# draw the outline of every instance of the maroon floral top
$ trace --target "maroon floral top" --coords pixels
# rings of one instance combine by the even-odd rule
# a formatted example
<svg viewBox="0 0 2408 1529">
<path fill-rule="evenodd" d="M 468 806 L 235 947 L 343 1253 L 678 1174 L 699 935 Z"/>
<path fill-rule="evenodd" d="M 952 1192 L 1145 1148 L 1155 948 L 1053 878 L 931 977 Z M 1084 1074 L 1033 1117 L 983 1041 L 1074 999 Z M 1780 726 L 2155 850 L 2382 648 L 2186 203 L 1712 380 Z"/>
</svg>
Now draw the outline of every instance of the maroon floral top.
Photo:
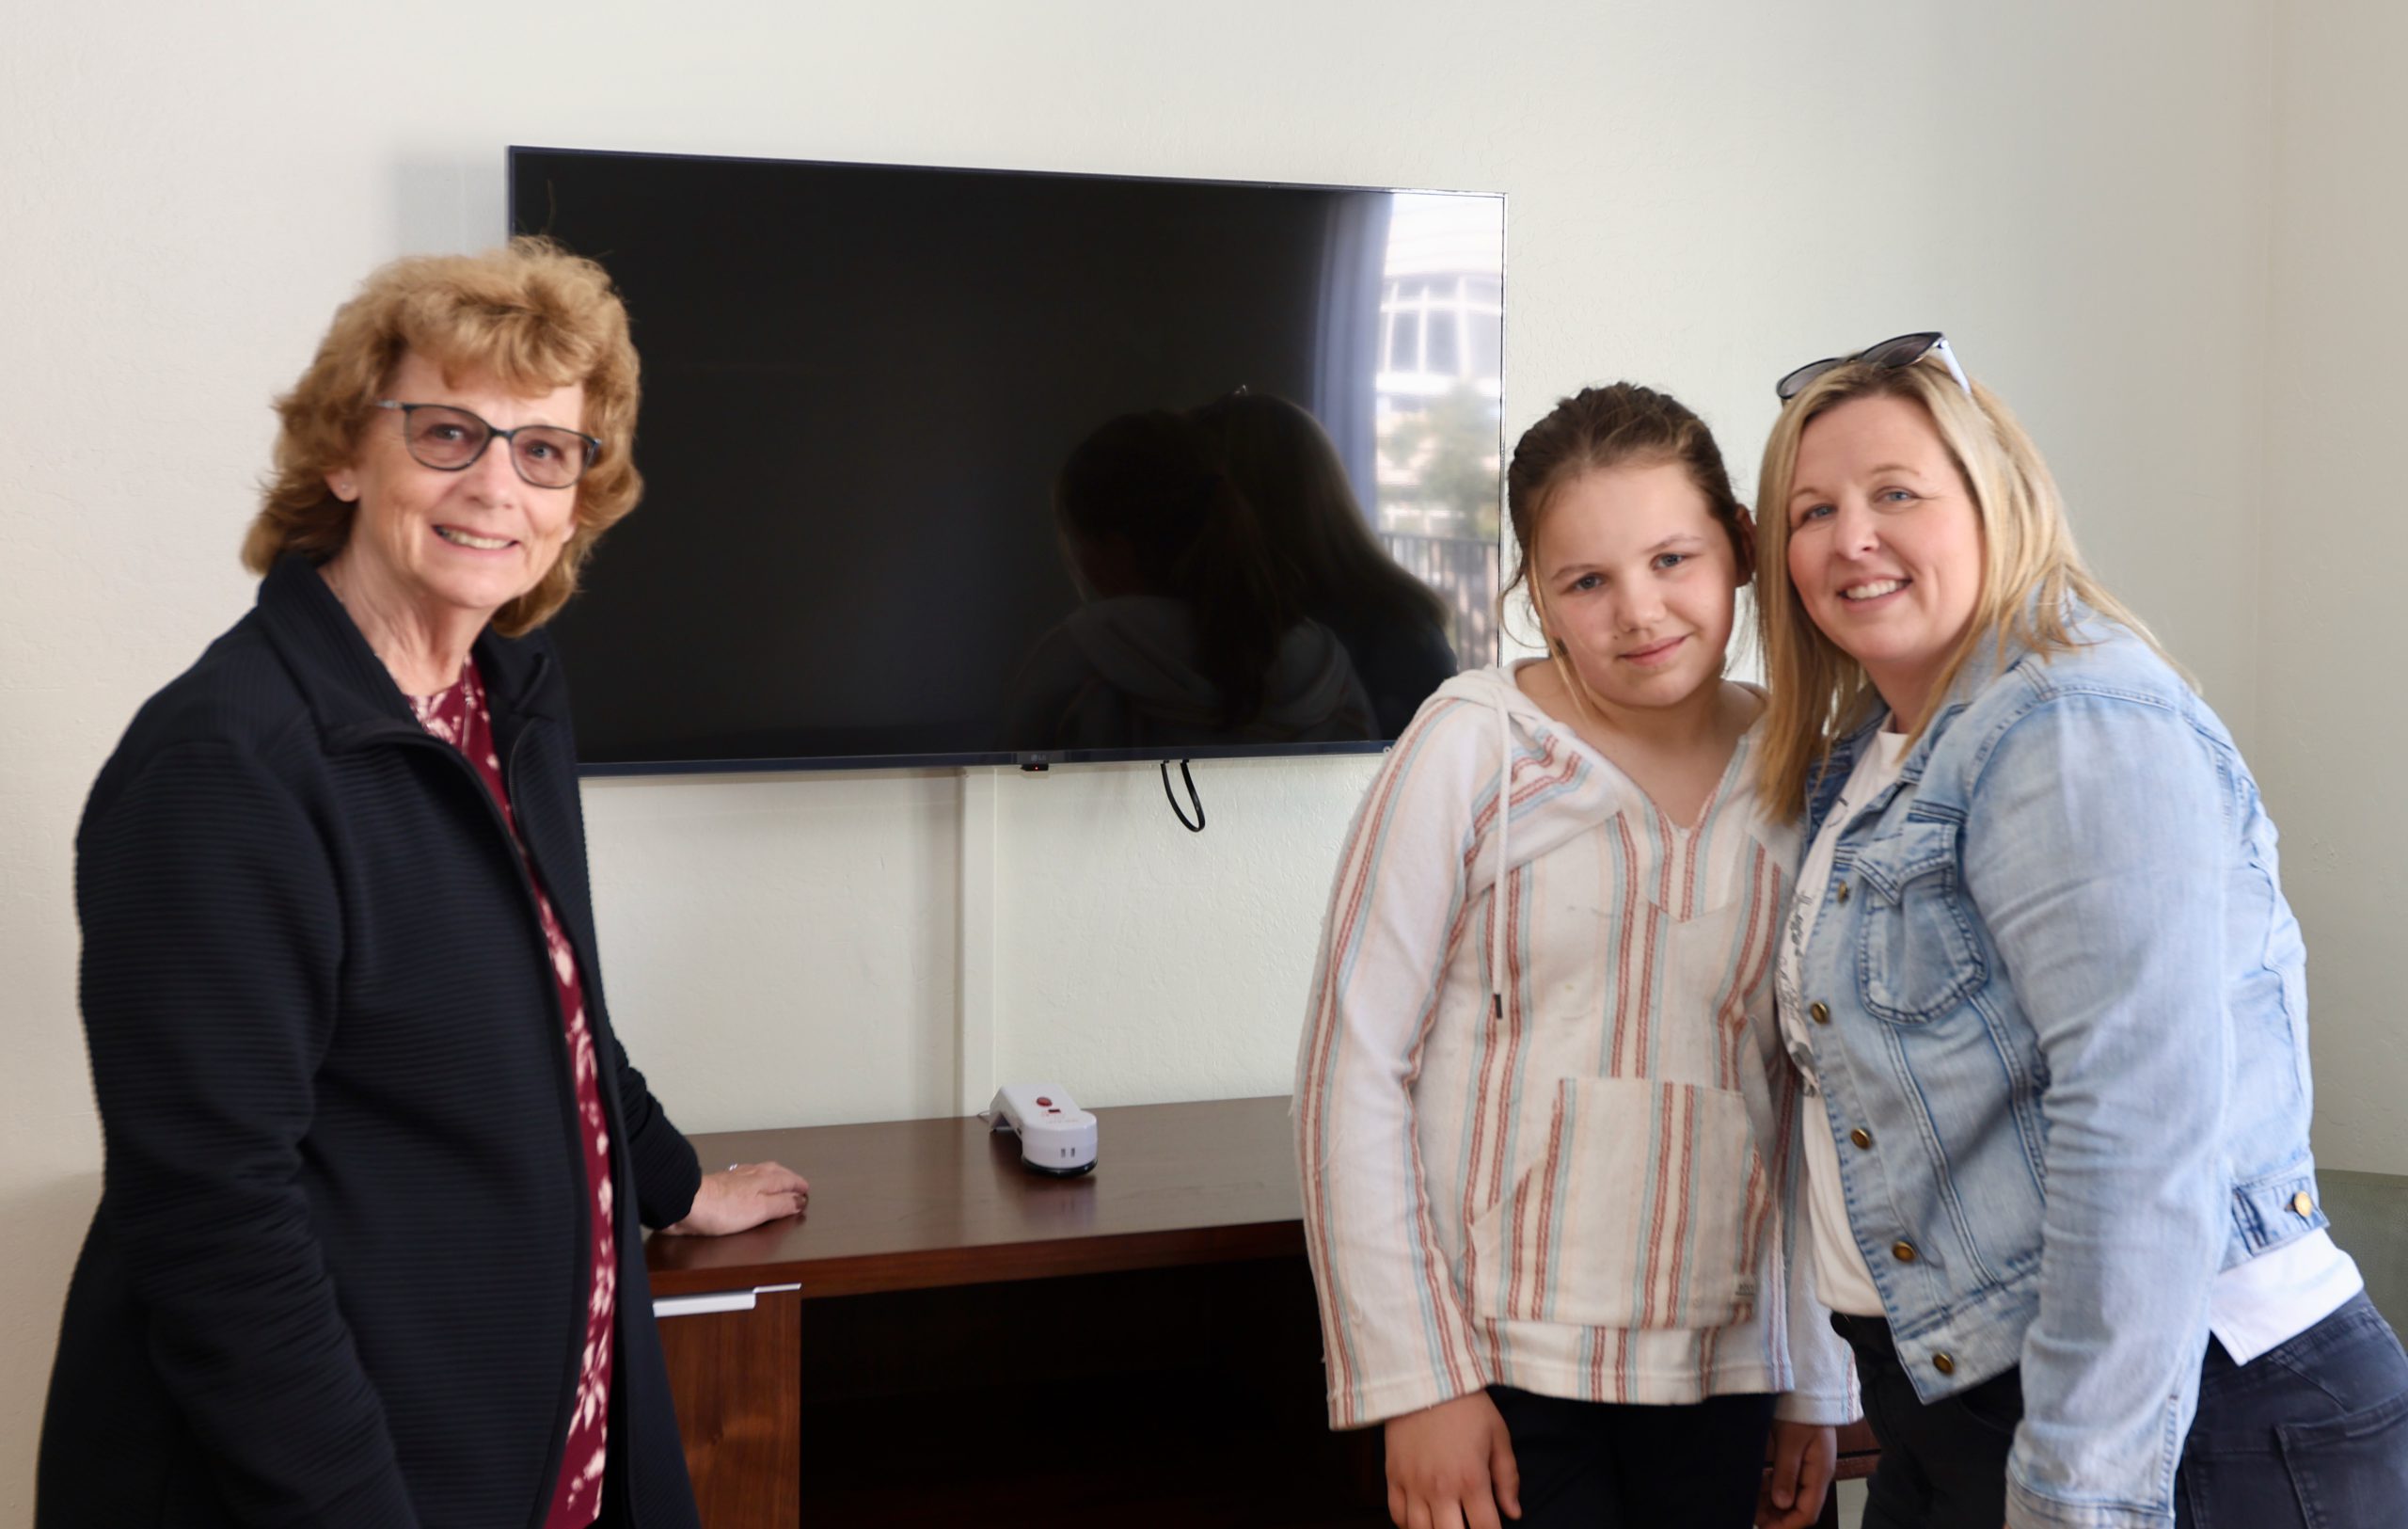
<svg viewBox="0 0 2408 1529">
<path fill-rule="evenodd" d="M 580 980 L 575 955 L 521 841 L 505 792 L 483 679 L 471 660 L 457 684 L 432 696 L 409 698 L 418 719 L 429 733 L 455 746 L 468 759 L 497 803 L 520 850 L 536 899 L 564 1020 L 583 1141 L 587 1184 L 592 1198 L 594 1248 L 586 1341 L 562 1467 L 544 1529 L 587 1529 L 599 1516 L 605 1465 L 616 1269 L 608 1136 L 598 1083 L 596 1051 L 582 1005 Z"/>
</svg>

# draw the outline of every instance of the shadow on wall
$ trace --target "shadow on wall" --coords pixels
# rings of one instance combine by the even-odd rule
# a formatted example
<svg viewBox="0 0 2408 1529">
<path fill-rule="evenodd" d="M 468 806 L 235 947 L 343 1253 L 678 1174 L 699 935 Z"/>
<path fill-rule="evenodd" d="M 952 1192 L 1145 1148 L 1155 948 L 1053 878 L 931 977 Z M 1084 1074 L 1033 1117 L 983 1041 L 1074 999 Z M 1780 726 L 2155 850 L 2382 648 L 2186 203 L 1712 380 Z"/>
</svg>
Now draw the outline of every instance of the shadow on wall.
<svg viewBox="0 0 2408 1529">
<path fill-rule="evenodd" d="M 2408 1320 L 2408 1176 L 2320 1169 L 2318 1178 L 2335 1241 L 2354 1258 L 2362 1271 L 2370 1299 L 2396 1330 Z"/>
<path fill-rule="evenodd" d="M 26 1431 L 21 1436 L 0 1426 L 0 1437 L 31 1439 L 37 1430 L 44 1389 L 56 1342 L 64 1294 L 101 1195 L 102 1173 L 95 1170 L 60 1176 L 0 1198 L 0 1223 L 11 1228 L 7 1271 L 0 1279 L 0 1311 L 7 1311 L 6 1325 L 12 1330 L 7 1347 L 37 1366 L 42 1378 L 7 1400 L 25 1400 L 33 1410 Z M 0 1401 L 0 1422 L 5 1422 L 8 1401 Z"/>
<path fill-rule="evenodd" d="M 480 251 L 503 243 L 508 225 L 507 169 L 502 152 L 498 148 L 486 155 L 449 157 L 408 157 L 394 167 L 395 252 Z"/>
<path fill-rule="evenodd" d="M 53 1179 L 10 1196 L 0 1196 L 0 1223 L 17 1229 L 10 1265 L 22 1267 L 22 1258 L 37 1249 L 55 1251 L 60 1266 L 60 1292 L 64 1290 L 64 1274 L 79 1251 L 102 1191 L 103 1176 L 98 1169 Z"/>
</svg>

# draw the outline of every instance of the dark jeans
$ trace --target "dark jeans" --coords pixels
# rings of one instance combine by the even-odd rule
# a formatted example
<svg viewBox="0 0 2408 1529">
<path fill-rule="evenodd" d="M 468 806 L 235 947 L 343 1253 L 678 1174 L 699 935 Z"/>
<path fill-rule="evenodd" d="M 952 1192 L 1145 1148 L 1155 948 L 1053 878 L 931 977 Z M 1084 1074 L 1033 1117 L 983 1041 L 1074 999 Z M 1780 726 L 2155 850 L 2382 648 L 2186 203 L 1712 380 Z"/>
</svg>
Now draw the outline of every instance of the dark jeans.
<svg viewBox="0 0 2408 1529">
<path fill-rule="evenodd" d="M 2022 1410 L 2019 1371 L 2012 1369 L 1965 1391 L 1927 1405 L 1920 1402 L 1894 1349 L 1887 1323 L 1878 1318 L 1834 1315 L 1833 1324 L 1854 1350 L 1865 1419 L 1880 1444 L 1880 1457 L 1869 1485 L 1861 1529 L 1999 1529 L 2004 1524 L 2005 1460 Z"/>
<path fill-rule="evenodd" d="M 2326 1319 L 2243 1366 L 2236 1366 L 2219 1345 L 2211 1344 L 2203 1368 L 2200 1410 L 2188 1438 L 2178 1484 L 2178 1521 L 2182 1529 L 2345 1529 L 2408 1522 L 2408 1359 L 2389 1326 L 2362 1293 Z"/>
<path fill-rule="evenodd" d="M 2366 1529 L 2408 1522 L 2408 1354 L 2363 1293 L 2317 1324 L 2242 1367 L 2211 1339 L 2203 1363 L 2198 1407 L 2177 1475 L 2176 1506 L 2178 1529 Z M 1863 1529 L 1997 1529 L 2004 1521 L 2004 1469 L 2021 1403 L 2019 1373 L 2013 1370 L 1928 1407 L 1918 1402 L 1878 1319 L 1836 1317 L 1834 1323 L 1855 1349 L 1868 1420 L 1882 1445 L 1881 1460 L 1870 1484 Z"/>
<path fill-rule="evenodd" d="M 1523 1518 L 1506 1521 L 1515 1529 L 1747 1529 L 1752 1522 L 1773 1410 L 1770 1394 L 1720 1395 L 1694 1405 L 1643 1406 L 1566 1400 L 1494 1385 L 1487 1389 L 1509 1428 L 1519 1473 Z"/>
</svg>

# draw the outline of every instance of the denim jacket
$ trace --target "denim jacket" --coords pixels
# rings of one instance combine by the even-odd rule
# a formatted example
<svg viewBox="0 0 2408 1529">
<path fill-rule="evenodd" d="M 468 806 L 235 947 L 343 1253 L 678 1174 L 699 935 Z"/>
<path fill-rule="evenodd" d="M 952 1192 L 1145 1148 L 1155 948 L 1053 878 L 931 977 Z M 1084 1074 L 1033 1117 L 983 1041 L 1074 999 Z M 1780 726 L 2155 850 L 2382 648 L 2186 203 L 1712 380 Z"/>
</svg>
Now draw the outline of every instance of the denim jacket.
<svg viewBox="0 0 2408 1529">
<path fill-rule="evenodd" d="M 1894 782 L 1845 824 L 1830 883 L 1798 891 L 1822 900 L 1799 975 L 1810 1063 L 1827 1096 L 1852 1232 L 1870 1266 L 1903 1362 L 1926 1403 L 2020 1364 L 2025 1411 L 2008 1463 L 2009 1517 L 2016 1529 L 2170 1529 L 2175 1474 L 2194 1408 L 2215 1274 L 2326 1224 L 2313 1181 L 2303 942 L 2278 883 L 2274 830 L 2227 730 L 2170 667 L 2129 631 L 2080 610 L 2079 648 L 2051 655 L 1986 644 L 1967 664 Z M 1839 743 L 1810 790 L 1808 835 L 1820 829 L 1876 723 Z"/>
</svg>

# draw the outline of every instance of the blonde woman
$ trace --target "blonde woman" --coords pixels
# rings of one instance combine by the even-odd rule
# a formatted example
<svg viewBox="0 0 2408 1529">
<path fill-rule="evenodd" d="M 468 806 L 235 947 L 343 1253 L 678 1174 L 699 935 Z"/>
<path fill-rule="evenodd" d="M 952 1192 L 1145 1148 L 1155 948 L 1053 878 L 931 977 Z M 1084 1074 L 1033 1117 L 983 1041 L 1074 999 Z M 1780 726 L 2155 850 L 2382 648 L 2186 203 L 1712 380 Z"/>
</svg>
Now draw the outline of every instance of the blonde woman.
<svg viewBox="0 0 2408 1529">
<path fill-rule="evenodd" d="M 1779 968 L 1782 1027 L 1809 1088 L 1808 1198 L 1817 1290 L 1854 1347 L 1882 1461 L 1871 1487 L 1867 1529 L 2154 1529 L 2181 1525 L 2367 1525 L 2396 1521 L 2408 1495 L 2408 1362 L 2326 1229 L 2312 1161 L 2302 939 L 2279 887 L 2274 832 L 2233 740 L 2146 630 L 2083 565 L 2046 463 L 2003 403 L 1969 380 L 1941 335 L 1925 332 L 1790 373 L 1761 470 L 1759 601 L 1772 697 L 1762 786 L 1769 811 L 1805 807 L 1809 849 Z"/>
</svg>

